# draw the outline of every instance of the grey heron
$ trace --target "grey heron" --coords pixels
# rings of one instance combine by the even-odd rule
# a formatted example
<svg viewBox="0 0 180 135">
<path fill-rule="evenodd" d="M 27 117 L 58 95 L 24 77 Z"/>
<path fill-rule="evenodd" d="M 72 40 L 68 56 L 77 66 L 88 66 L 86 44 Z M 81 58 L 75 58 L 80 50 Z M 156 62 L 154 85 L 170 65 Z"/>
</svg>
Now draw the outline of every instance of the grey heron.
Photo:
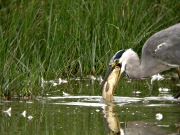
<svg viewBox="0 0 180 135">
<path fill-rule="evenodd" d="M 142 49 L 141 61 L 140 58 L 139 60 L 138 54 L 131 49 L 121 50 L 116 53 L 111 59 L 109 63 L 109 68 L 105 76 L 101 86 L 103 98 L 107 100 L 112 100 L 115 89 L 119 79 L 120 79 L 122 73 L 125 72 L 128 77 L 132 79 L 139 79 L 146 78 L 155 74 L 172 68 L 176 68 L 178 72 L 179 77 L 180 79 L 180 72 L 179 68 L 180 64 L 180 23 L 160 31 L 151 36 L 145 43 Z M 176 96 L 177 99 L 180 95 L 180 92 Z"/>
</svg>

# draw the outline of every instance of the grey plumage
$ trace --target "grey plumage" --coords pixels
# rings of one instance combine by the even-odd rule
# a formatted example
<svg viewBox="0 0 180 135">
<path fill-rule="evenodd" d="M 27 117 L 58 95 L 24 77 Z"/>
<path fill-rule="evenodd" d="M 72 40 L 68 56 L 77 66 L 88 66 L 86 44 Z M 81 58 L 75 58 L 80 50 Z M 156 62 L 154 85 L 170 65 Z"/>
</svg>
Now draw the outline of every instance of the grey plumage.
<svg viewBox="0 0 180 135">
<path fill-rule="evenodd" d="M 177 68 L 179 77 L 180 79 L 180 72 L 179 68 L 180 64 L 180 23 L 160 31 L 151 36 L 145 43 L 142 49 L 142 53 L 141 58 L 140 60 L 138 56 L 132 49 L 122 50 L 118 51 L 111 59 L 109 63 L 110 71 L 109 69 L 107 74 L 106 72 L 106 80 L 104 80 L 103 85 L 106 82 L 110 85 L 108 82 L 108 75 L 111 75 L 111 80 L 112 82 L 112 77 L 111 72 L 113 72 L 114 66 L 119 67 L 120 67 L 121 73 L 125 71 L 129 78 L 134 79 L 140 79 L 148 77 L 160 72 L 167 70 L 171 68 Z M 103 88 L 108 92 L 108 88 L 102 87 Z M 115 79 L 113 83 L 118 81 Z M 114 77 L 115 75 L 117 79 L 118 78 L 115 74 Z"/>
</svg>

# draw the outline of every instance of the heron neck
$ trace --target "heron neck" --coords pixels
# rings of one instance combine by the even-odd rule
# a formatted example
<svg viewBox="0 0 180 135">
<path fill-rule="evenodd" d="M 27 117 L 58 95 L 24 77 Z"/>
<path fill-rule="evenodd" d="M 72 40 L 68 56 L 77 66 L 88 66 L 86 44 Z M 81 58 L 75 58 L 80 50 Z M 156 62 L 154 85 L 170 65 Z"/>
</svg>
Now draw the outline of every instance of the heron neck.
<svg viewBox="0 0 180 135">
<path fill-rule="evenodd" d="M 165 66 L 164 64 L 160 64 L 156 59 L 153 59 L 150 55 L 146 55 L 148 54 L 142 52 L 142 56 L 140 61 L 138 54 L 131 49 L 127 49 L 129 50 L 125 51 L 120 60 L 121 62 L 122 60 L 122 71 L 125 71 L 129 77 L 129 78 L 134 79 L 139 79 L 148 77 L 165 70 L 169 69 L 169 66 Z"/>
<path fill-rule="evenodd" d="M 140 64 L 127 64 L 126 66 L 126 70 L 125 71 L 129 78 L 132 79 L 137 79 L 141 78 L 142 74 L 142 72 L 140 71 L 143 71 L 139 69 L 141 69 L 140 66 L 141 68 Z"/>
<path fill-rule="evenodd" d="M 143 60 L 141 61 L 138 56 L 138 54 L 136 58 L 134 56 L 133 60 L 131 57 L 127 62 L 126 67 L 126 71 L 125 71 L 127 74 L 129 78 L 134 79 L 139 79 L 148 77 L 154 74 L 153 70 L 149 70 L 152 68 L 146 68 L 149 67 L 149 66 L 146 61 L 145 63 Z"/>
</svg>

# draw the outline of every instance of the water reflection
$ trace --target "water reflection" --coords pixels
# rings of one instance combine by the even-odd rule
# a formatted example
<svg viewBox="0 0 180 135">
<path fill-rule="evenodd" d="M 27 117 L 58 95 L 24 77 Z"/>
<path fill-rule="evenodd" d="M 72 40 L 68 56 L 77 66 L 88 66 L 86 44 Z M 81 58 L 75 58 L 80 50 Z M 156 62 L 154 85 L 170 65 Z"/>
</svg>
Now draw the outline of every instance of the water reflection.
<svg viewBox="0 0 180 135">
<path fill-rule="evenodd" d="M 171 126 L 167 124 L 161 124 L 161 122 L 156 122 L 153 120 L 137 120 L 124 121 L 122 117 L 123 114 L 115 110 L 123 109 L 123 107 L 111 102 L 105 102 L 103 103 L 107 105 L 103 108 L 102 113 L 103 111 L 103 120 L 106 130 L 108 133 L 108 135 L 122 135 L 126 134 L 131 135 L 146 135 L 144 134 L 152 135 L 167 134 L 170 132 L 166 129 L 170 127 Z M 178 135 L 179 131 L 179 125 L 177 124 L 176 123 L 177 133 L 173 133 Z M 163 119 L 158 119 L 159 121 Z M 134 114 L 134 113 L 132 114 L 136 117 Z M 122 119 L 120 119 L 121 117 Z"/>
<path fill-rule="evenodd" d="M 119 97 L 115 96 L 115 102 L 110 103 L 106 102 L 103 102 L 101 96 L 85 96 L 80 95 L 76 96 L 71 95 L 67 96 L 60 96 L 58 95 L 45 98 L 40 98 L 40 97 L 36 100 L 24 100 L 20 99 L 9 102 L 4 102 L 0 104 L 0 109 L 1 113 L 0 122 L 1 125 L 0 130 L 0 134 L 24 134 L 28 135 L 37 134 L 42 134 L 79 135 L 124 135 L 122 134 L 129 135 L 178 135 L 180 131 L 179 130 L 180 125 L 179 121 L 180 103 L 177 99 L 172 100 L 171 98 L 167 97 L 147 97 L 143 98 L 131 97 Z M 11 114 L 11 117 L 7 114 Z"/>
<path fill-rule="evenodd" d="M 120 123 L 117 117 L 115 109 L 116 109 L 116 105 L 112 103 L 105 103 L 108 105 L 103 109 L 103 113 L 104 123 L 109 135 L 120 135 Z"/>
<path fill-rule="evenodd" d="M 180 131 L 180 100 L 172 98 L 174 87 L 170 87 L 168 81 L 160 84 L 153 82 L 153 92 L 151 97 L 149 91 L 145 82 L 140 83 L 135 82 L 131 85 L 125 81 L 124 82 L 114 98 L 114 103 L 103 102 L 101 94 L 99 92 L 99 81 L 77 81 L 78 78 L 67 83 L 59 85 L 50 89 L 46 86 L 43 90 L 44 96 L 39 96 L 32 100 L 26 99 L 19 99 L 16 97 L 9 101 L 0 101 L 0 116 L 0 134 L 27 134 L 25 135 L 40 134 L 81 135 L 108 135 L 106 134 L 115 135 L 166 135 L 178 135 Z M 45 85 L 52 85 L 50 82 Z"/>
</svg>

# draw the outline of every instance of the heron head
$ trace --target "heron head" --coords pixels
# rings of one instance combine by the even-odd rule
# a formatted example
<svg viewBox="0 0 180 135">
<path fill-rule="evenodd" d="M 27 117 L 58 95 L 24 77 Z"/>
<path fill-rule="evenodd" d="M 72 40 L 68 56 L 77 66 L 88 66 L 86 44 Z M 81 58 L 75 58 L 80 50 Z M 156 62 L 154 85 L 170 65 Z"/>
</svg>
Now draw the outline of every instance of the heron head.
<svg viewBox="0 0 180 135">
<path fill-rule="evenodd" d="M 121 50 L 117 52 L 111 59 L 109 63 L 108 69 L 105 76 L 103 81 L 101 85 L 102 92 L 103 96 L 103 98 L 110 101 L 113 100 L 113 96 L 117 83 L 118 82 L 121 75 L 123 71 L 121 69 L 122 65 L 121 60 L 120 60 L 122 56 L 125 51 L 126 50 Z"/>
</svg>

